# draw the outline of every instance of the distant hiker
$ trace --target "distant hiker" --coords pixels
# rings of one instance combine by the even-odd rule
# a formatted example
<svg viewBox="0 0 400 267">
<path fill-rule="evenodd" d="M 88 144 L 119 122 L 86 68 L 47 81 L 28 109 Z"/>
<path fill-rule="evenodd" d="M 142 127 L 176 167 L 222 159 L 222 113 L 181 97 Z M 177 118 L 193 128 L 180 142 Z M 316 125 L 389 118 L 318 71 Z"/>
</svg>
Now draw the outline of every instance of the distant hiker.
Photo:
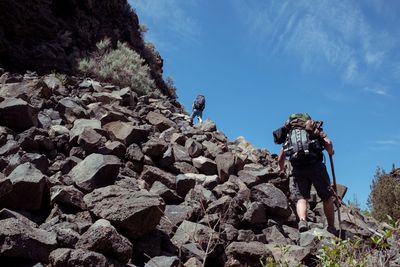
<svg viewBox="0 0 400 267">
<path fill-rule="evenodd" d="M 337 233 L 334 223 L 334 213 L 333 192 L 330 185 L 330 179 L 323 160 L 323 151 L 324 149 L 331 155 L 335 154 L 331 140 L 329 140 L 321 127 L 323 123 L 322 121 L 315 121 L 306 113 L 297 113 L 291 115 L 284 126 L 273 132 L 274 140 L 276 144 L 283 144 L 278 157 L 278 162 L 280 171 L 280 175 L 285 175 L 285 158 L 288 157 L 293 169 L 291 175 L 293 179 L 292 193 L 296 202 L 296 208 L 299 219 L 298 228 L 301 233 L 309 229 L 306 219 L 307 211 L 307 201 L 310 197 L 311 185 L 314 185 L 318 195 L 323 201 L 324 212 L 327 219 L 328 225 L 327 230 L 333 234 Z"/>
<path fill-rule="evenodd" d="M 194 101 L 192 105 L 192 113 L 190 117 L 190 125 L 193 125 L 193 121 L 195 117 L 198 117 L 198 120 L 201 125 L 202 121 L 202 114 L 205 107 L 205 97 L 202 95 L 198 95 Z"/>
</svg>

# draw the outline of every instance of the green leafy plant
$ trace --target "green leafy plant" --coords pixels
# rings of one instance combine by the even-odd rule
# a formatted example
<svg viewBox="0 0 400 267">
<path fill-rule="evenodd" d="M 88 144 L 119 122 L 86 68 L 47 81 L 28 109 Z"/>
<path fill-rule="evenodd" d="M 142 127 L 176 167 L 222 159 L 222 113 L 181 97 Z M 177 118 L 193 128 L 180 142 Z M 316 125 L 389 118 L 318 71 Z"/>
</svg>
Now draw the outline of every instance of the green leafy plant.
<svg viewBox="0 0 400 267">
<path fill-rule="evenodd" d="M 145 64 L 145 60 L 125 43 L 118 42 L 116 48 L 112 49 L 110 39 L 104 39 L 96 44 L 97 49 L 90 57 L 80 60 L 78 68 L 87 75 L 93 76 L 103 82 L 109 82 L 122 87 L 129 87 L 140 95 L 147 94 L 152 92 L 159 93 L 156 88 L 154 80 L 151 77 L 149 66 Z"/>
<path fill-rule="evenodd" d="M 366 253 L 365 246 L 363 246 L 361 238 L 357 238 L 353 240 L 349 239 L 342 240 L 338 238 L 334 237 L 327 240 L 327 244 L 323 244 L 321 248 L 316 256 L 319 261 L 317 266 L 324 267 L 339 267 L 343 266 L 362 267 L 367 266 L 367 262 L 365 258 Z"/>
</svg>

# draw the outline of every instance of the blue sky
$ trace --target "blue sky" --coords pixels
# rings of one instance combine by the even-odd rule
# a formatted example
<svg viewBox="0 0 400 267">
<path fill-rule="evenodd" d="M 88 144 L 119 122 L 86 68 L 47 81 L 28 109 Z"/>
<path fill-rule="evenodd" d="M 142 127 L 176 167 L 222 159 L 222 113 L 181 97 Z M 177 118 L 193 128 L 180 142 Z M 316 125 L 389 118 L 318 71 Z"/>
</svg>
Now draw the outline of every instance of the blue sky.
<svg viewBox="0 0 400 267">
<path fill-rule="evenodd" d="M 179 100 L 189 111 L 193 98 L 200 92 L 207 97 L 207 105 L 204 116 L 216 122 L 218 129 L 222 131 L 232 140 L 241 135 L 258 147 L 265 148 L 273 153 L 278 153 L 280 147 L 272 142 L 272 131 L 282 125 L 290 114 L 296 112 L 307 112 L 315 119 L 324 120 L 324 129 L 333 141 L 336 152 L 334 159 L 337 182 L 349 186 L 348 199 L 357 198 L 364 209 L 370 190 L 370 185 L 377 166 L 390 170 L 393 163 L 399 167 L 400 133 L 399 91 L 400 79 L 400 16 L 400 2 L 394 0 L 336 1 L 257 1 L 225 0 L 215 1 L 193 0 L 128 0 L 137 12 L 141 23 L 149 27 L 144 39 L 153 42 L 164 60 L 164 74 L 173 78 L 177 87 Z"/>
</svg>

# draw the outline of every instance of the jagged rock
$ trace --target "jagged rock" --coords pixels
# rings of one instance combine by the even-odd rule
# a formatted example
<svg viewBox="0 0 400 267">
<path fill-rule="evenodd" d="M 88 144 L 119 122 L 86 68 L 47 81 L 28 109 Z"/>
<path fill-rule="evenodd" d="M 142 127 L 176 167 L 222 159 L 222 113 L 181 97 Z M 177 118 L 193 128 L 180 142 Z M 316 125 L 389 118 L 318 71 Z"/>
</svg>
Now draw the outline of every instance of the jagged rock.
<svg viewBox="0 0 400 267">
<path fill-rule="evenodd" d="M 48 260 L 50 261 L 51 266 L 55 267 L 74 266 L 109 267 L 109 265 L 105 256 L 99 253 L 81 249 L 59 248 L 53 251 L 52 251 L 50 255 Z"/>
<path fill-rule="evenodd" d="M 202 262 L 198 259 L 194 257 L 193 257 L 189 259 L 184 263 L 184 267 L 201 267 L 203 266 Z"/>
<path fill-rule="evenodd" d="M 256 236 L 252 230 L 239 230 L 238 232 L 237 241 L 242 242 L 247 242 L 256 241 Z"/>
<path fill-rule="evenodd" d="M 0 205 L 4 207 L 16 209 L 35 210 L 41 209 L 42 202 L 44 189 L 46 181 L 46 177 L 37 169 L 33 165 L 29 163 L 25 163 L 15 168 L 13 172 L 6 178 L 11 181 L 12 185 L 12 190 L 5 195 L 3 197 L 0 202 Z"/>
<path fill-rule="evenodd" d="M 222 184 L 218 184 L 214 189 L 213 187 L 213 192 L 219 197 L 226 195 L 234 196 L 236 195 L 239 188 L 238 188 L 237 184 L 230 181 L 228 181 Z"/>
<path fill-rule="evenodd" d="M 215 123 L 208 119 L 206 120 L 201 124 L 200 129 L 205 132 L 213 132 L 217 130 Z"/>
<path fill-rule="evenodd" d="M 238 231 L 233 225 L 226 223 L 224 223 L 224 224 L 220 226 L 221 231 L 221 237 L 225 240 L 229 242 L 234 241 L 236 241 L 238 236 Z"/>
<path fill-rule="evenodd" d="M 32 164 L 39 170 L 44 174 L 45 174 L 48 172 L 49 166 L 49 162 L 48 158 L 44 155 L 43 154 L 31 153 L 25 153 L 21 158 L 21 162 L 24 163 L 28 162 Z"/>
<path fill-rule="evenodd" d="M 84 194 L 80 191 L 72 186 L 63 186 L 59 185 L 61 186 L 53 186 L 50 190 L 50 199 L 52 204 L 57 203 L 65 204 L 65 205 L 69 206 L 82 210 L 86 209 L 86 205 L 84 201 L 83 200 Z"/>
<path fill-rule="evenodd" d="M 267 228 L 263 230 L 263 233 L 266 237 L 266 241 L 269 243 L 273 243 L 279 245 L 285 245 L 289 244 L 288 240 L 285 237 L 278 229 L 276 225 L 274 225 L 272 226 Z"/>
<path fill-rule="evenodd" d="M 132 262 L 142 266 L 142 262 L 146 261 L 150 258 L 160 256 L 164 253 L 168 250 L 167 249 L 165 242 L 162 232 L 160 232 L 157 229 L 139 238 L 135 239 L 133 251 L 134 251 L 132 258 Z M 166 246 L 163 248 L 162 250 L 162 246 Z M 169 237 L 166 238 L 169 239 Z M 176 251 L 173 252 L 176 253 Z"/>
<path fill-rule="evenodd" d="M 157 257 L 151 258 L 145 265 L 145 267 L 179 267 L 180 265 L 180 261 L 178 257 L 174 256 L 159 256 Z"/>
<path fill-rule="evenodd" d="M 215 196 L 210 190 L 206 189 L 201 185 L 196 185 L 194 188 L 189 191 L 185 198 L 186 201 L 192 200 L 197 201 L 200 203 L 202 203 L 204 209 L 206 209 L 209 203 L 216 201 L 216 197 Z"/>
<path fill-rule="evenodd" d="M 121 113 L 122 112 L 111 111 L 97 112 L 93 111 L 95 114 L 97 119 L 100 120 L 103 127 L 108 124 L 112 122 L 120 122 L 124 123 L 129 122 L 129 121 L 125 114 Z M 130 127 L 127 125 L 134 126 L 128 123 L 126 126 L 124 125 L 127 129 L 128 128 Z"/>
<path fill-rule="evenodd" d="M 91 154 L 82 161 L 75 166 L 69 173 L 69 175 L 80 189 L 87 191 L 91 191 L 96 188 L 112 184 L 115 180 L 119 172 L 119 168 L 121 164 L 120 160 L 116 157 L 112 155 Z"/>
<path fill-rule="evenodd" d="M 117 158 L 122 158 L 125 156 L 126 152 L 126 146 L 120 142 L 118 141 L 108 141 L 103 145 L 105 146 L 101 149 L 99 151 L 100 154 L 109 155 L 113 155 L 119 157 Z"/>
<path fill-rule="evenodd" d="M 167 204 L 175 204 L 183 202 L 183 199 L 172 190 L 170 189 L 162 183 L 157 181 L 155 181 L 152 186 L 150 190 L 150 194 L 151 193 L 158 195 L 163 198 L 163 199 L 166 203 Z"/>
<path fill-rule="evenodd" d="M 176 177 L 175 176 L 160 169 L 156 167 L 147 165 L 143 167 L 143 171 L 140 176 L 140 180 L 141 179 L 147 182 L 150 186 L 156 181 L 159 181 L 165 185 L 169 188 L 175 188 L 176 181 Z"/>
<path fill-rule="evenodd" d="M 30 227 L 37 228 L 37 224 L 27 218 L 19 213 L 13 211 L 5 208 L 1 210 L 0 211 L 0 221 L 6 219 L 10 218 L 14 218 L 23 223 L 30 226 Z"/>
<path fill-rule="evenodd" d="M 195 243 L 199 245 L 204 251 L 207 247 L 208 242 L 213 242 L 215 245 L 219 240 L 219 234 L 209 227 L 199 224 L 188 221 L 186 220 L 181 223 L 171 241 L 179 248 L 188 243 Z"/>
<path fill-rule="evenodd" d="M 132 124 L 119 121 L 113 121 L 103 126 L 103 128 L 109 132 L 110 136 L 113 141 L 119 141 L 123 143 L 128 146 L 133 143 L 137 143 L 147 138 L 147 132 L 139 128 L 132 125 Z"/>
<path fill-rule="evenodd" d="M 274 244 L 268 244 L 266 245 L 272 253 L 273 257 L 274 257 L 275 261 L 285 262 L 290 266 L 298 266 L 298 264 L 307 258 L 310 254 L 310 249 L 311 248 L 294 245 L 285 245 L 285 247 L 284 251 L 278 246 Z"/>
<path fill-rule="evenodd" d="M 271 214 L 286 218 L 291 214 L 291 210 L 289 208 L 288 204 L 288 200 L 284 193 L 280 190 L 271 184 L 264 183 L 256 186 L 252 187 L 251 192 L 251 198 L 255 201 L 257 201 L 264 204 L 266 211 Z"/>
<path fill-rule="evenodd" d="M 131 161 L 134 162 L 139 162 L 143 161 L 144 157 L 144 155 L 142 152 L 141 148 L 136 144 L 131 144 L 127 149 L 126 154 L 126 158 Z"/>
<path fill-rule="evenodd" d="M 51 125 L 48 131 L 48 135 L 52 138 L 59 135 L 69 135 L 69 130 L 65 126 L 59 125 Z"/>
<path fill-rule="evenodd" d="M 176 174 L 185 174 L 189 173 L 198 174 L 198 170 L 192 165 L 186 162 L 174 162 L 172 165 L 167 168 L 172 172 Z"/>
<path fill-rule="evenodd" d="M 161 114 L 151 111 L 147 114 L 146 119 L 146 120 L 151 124 L 157 127 L 161 132 L 171 127 L 175 128 L 176 126 L 176 124 L 172 121 L 167 118 Z"/>
<path fill-rule="evenodd" d="M 23 100 L 18 98 L 5 98 L 0 104 L 0 124 L 9 127 L 9 128 L 18 132 L 21 132 L 30 128 L 30 127 L 34 127 L 38 125 L 37 113 L 32 106 Z"/>
<path fill-rule="evenodd" d="M 86 151 L 90 151 L 94 149 L 99 146 L 102 140 L 102 136 L 93 129 L 91 128 L 84 128 L 80 135 L 79 136 L 77 142 L 78 145 Z"/>
<path fill-rule="evenodd" d="M 88 207 L 97 217 L 105 219 L 111 222 L 118 229 L 125 233 L 129 238 L 136 238 L 144 235 L 153 230 L 160 221 L 164 207 L 164 203 L 158 196 L 142 191 L 137 192 L 119 187 L 115 185 L 97 189 L 83 198 Z M 145 217 L 146 223 L 142 223 Z"/>
<path fill-rule="evenodd" d="M 36 260 L 43 262 L 48 262 L 48 258 L 51 251 L 55 249 L 57 245 L 56 236 L 54 233 L 49 232 L 39 229 L 37 229 L 14 218 L 10 218 L 8 219 L 0 220 L 0 255 L 2 256 L 16 258 L 22 258 Z"/>
<path fill-rule="evenodd" d="M 158 160 L 158 165 L 163 168 L 167 168 L 173 164 L 175 160 L 173 155 L 172 148 L 173 147 L 169 146 L 168 147 L 164 153 L 163 154 L 160 160 Z"/>
<path fill-rule="evenodd" d="M 176 144 L 172 145 L 174 158 L 176 162 L 183 162 L 192 163 L 192 159 L 187 151 L 187 149 L 183 146 Z"/>
<path fill-rule="evenodd" d="M 166 150 L 167 150 L 168 146 L 166 142 L 160 139 L 151 139 L 145 143 L 142 150 L 145 155 L 147 155 L 153 159 L 157 159 L 161 158 Z"/>
<path fill-rule="evenodd" d="M 227 153 L 216 155 L 215 161 L 217 165 L 218 176 L 220 177 L 221 181 L 226 182 L 230 175 L 234 174 L 235 170 L 235 158 L 233 154 L 229 152 L 225 152 Z"/>
<path fill-rule="evenodd" d="M 90 128 L 95 130 L 100 129 L 101 129 L 101 122 L 98 120 L 80 119 L 78 119 L 74 121 L 74 125 L 70 131 L 70 143 L 76 142 L 81 134 L 84 132 L 85 128 Z"/>
<path fill-rule="evenodd" d="M 193 158 L 199 157 L 202 153 L 202 145 L 198 142 L 191 138 L 186 140 L 185 147 L 187 150 L 190 156 Z"/>
<path fill-rule="evenodd" d="M 49 151 L 55 150 L 54 149 L 55 147 L 53 142 L 49 137 L 41 135 L 39 135 L 34 137 L 34 141 L 38 144 L 40 150 Z"/>
<path fill-rule="evenodd" d="M 19 143 L 13 140 L 8 140 L 4 145 L 0 147 L 0 156 L 5 157 L 16 153 L 20 148 Z"/>
<path fill-rule="evenodd" d="M 173 133 L 170 140 L 171 143 L 174 143 L 184 146 L 186 141 L 186 137 L 183 134 L 179 133 Z"/>
<path fill-rule="evenodd" d="M 196 207 L 193 202 L 191 203 L 184 202 L 178 205 L 166 205 L 163 217 L 161 218 L 160 225 L 160 229 L 169 235 L 171 235 L 177 225 L 181 224 L 185 220 L 189 220 L 196 217 L 200 214 L 200 204 Z"/>
<path fill-rule="evenodd" d="M 334 235 L 330 233 L 324 229 L 317 228 L 313 228 L 305 232 L 300 233 L 299 245 L 302 247 L 317 247 L 317 245 L 321 242 L 321 238 L 334 238 Z"/>
<path fill-rule="evenodd" d="M 122 102 L 122 98 L 116 94 L 104 92 L 96 92 L 92 94 L 92 97 L 96 100 L 94 101 L 99 102 L 103 104 L 109 104 L 113 102 L 117 103 L 115 104 L 119 104 Z"/>
<path fill-rule="evenodd" d="M 8 193 L 12 191 L 13 185 L 12 187 L 12 183 L 10 179 L 4 179 L 4 177 L 1 177 L 0 180 L 0 199 L 4 196 L 8 194 Z"/>
<path fill-rule="evenodd" d="M 132 256 L 132 245 L 130 241 L 125 237 L 119 234 L 115 228 L 111 225 L 109 221 L 103 219 L 99 219 L 81 236 L 79 240 L 76 244 L 76 248 L 84 249 L 97 252 L 117 260 L 124 263 L 128 262 Z"/>
<path fill-rule="evenodd" d="M 273 255 L 271 251 L 267 245 L 256 241 L 250 242 L 233 242 L 227 247 L 225 252 L 227 257 L 227 260 L 225 264 L 226 267 L 237 266 L 243 266 L 247 265 L 256 267 L 261 265 L 260 259 L 264 259 L 268 257 L 272 257 Z"/>
<path fill-rule="evenodd" d="M 52 94 L 64 96 L 68 96 L 68 90 L 64 87 L 62 83 L 54 74 L 44 76 L 42 79 L 41 78 L 37 85 L 38 88 L 42 88 L 42 94 L 45 98 L 49 98 Z"/>
<path fill-rule="evenodd" d="M 264 224 L 267 222 L 266 211 L 264 205 L 258 202 L 253 202 L 249 204 L 249 206 L 242 219 L 245 224 L 248 225 L 256 227 Z"/>
<path fill-rule="evenodd" d="M 202 142 L 202 144 L 205 149 L 204 153 L 206 157 L 213 159 L 218 155 L 216 154 L 220 154 L 223 152 L 221 148 L 219 147 L 217 143 L 211 142 L 206 140 Z"/>
<path fill-rule="evenodd" d="M 76 98 L 68 97 L 66 97 L 58 101 L 56 108 L 57 111 L 64 116 L 66 120 L 70 123 L 74 122 L 77 119 L 84 119 L 88 118 L 88 114 L 85 108 L 82 107 L 82 106 Z"/>
<path fill-rule="evenodd" d="M 217 212 L 224 213 L 229 207 L 232 203 L 232 198 L 229 196 L 223 196 L 210 204 L 207 209 L 206 212 L 207 214 L 211 214 Z"/>
<path fill-rule="evenodd" d="M 176 177 L 176 186 L 177 194 L 182 197 L 185 197 L 188 192 L 196 185 L 196 179 L 192 177 L 191 177 L 181 174 Z"/>
<path fill-rule="evenodd" d="M 210 159 L 209 159 L 205 157 L 201 156 L 193 159 L 193 164 L 200 172 L 205 174 L 208 175 L 212 175 L 217 174 L 217 166 L 215 162 Z"/>
<path fill-rule="evenodd" d="M 80 237 L 79 232 L 78 234 L 75 230 L 68 228 L 57 228 L 53 231 L 57 234 L 57 240 L 59 247 L 61 247 L 74 248 Z"/>
</svg>

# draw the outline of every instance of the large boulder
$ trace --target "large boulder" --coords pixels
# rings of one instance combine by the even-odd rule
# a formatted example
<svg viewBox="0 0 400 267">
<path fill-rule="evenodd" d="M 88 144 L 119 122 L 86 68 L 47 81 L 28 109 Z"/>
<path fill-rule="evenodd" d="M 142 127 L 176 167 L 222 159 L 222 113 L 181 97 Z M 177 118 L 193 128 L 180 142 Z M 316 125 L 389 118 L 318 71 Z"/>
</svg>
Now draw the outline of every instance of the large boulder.
<svg viewBox="0 0 400 267">
<path fill-rule="evenodd" d="M 174 190 L 176 182 L 176 178 L 175 176 L 156 167 L 147 165 L 143 167 L 143 171 L 140 176 L 140 179 L 144 180 L 145 182 L 151 186 L 155 181 L 158 181 L 170 188 Z"/>
<path fill-rule="evenodd" d="M 161 132 L 171 127 L 176 127 L 176 125 L 174 122 L 167 118 L 163 115 L 162 114 L 151 111 L 147 114 L 146 119 L 150 124 L 151 124 L 157 127 L 159 130 Z"/>
<path fill-rule="evenodd" d="M 260 259 L 265 259 L 268 257 L 272 257 L 273 255 L 269 247 L 265 244 L 255 241 L 250 242 L 233 242 L 227 247 L 225 252 L 227 257 L 227 261 L 224 265 L 228 267 L 239 266 L 245 266 L 247 265 L 257 267 L 261 267 L 262 265 Z"/>
<path fill-rule="evenodd" d="M 38 119 L 37 114 L 33 107 L 29 104 L 23 100 L 18 98 L 7 98 L 0 103 L 0 124 L 8 127 L 18 132 L 21 132 L 34 126 L 38 126 Z"/>
<path fill-rule="evenodd" d="M 37 210 L 41 208 L 42 204 L 43 195 L 45 187 L 46 181 L 46 177 L 37 169 L 32 164 L 28 163 L 24 163 L 16 167 L 7 178 L 12 184 L 12 189 L 0 199 L 0 206 L 14 209 Z"/>
<path fill-rule="evenodd" d="M 96 217 L 105 219 L 111 222 L 117 229 L 122 231 L 127 236 L 134 239 L 144 235 L 152 231 L 159 224 L 165 205 L 158 195 L 151 194 L 146 191 L 134 191 L 114 185 L 113 185 L 97 189 L 84 197 L 84 200 L 90 210 Z"/>
<path fill-rule="evenodd" d="M 147 136 L 146 137 L 147 131 L 143 132 L 140 128 L 136 127 L 130 123 L 118 121 L 113 121 L 103 126 L 104 129 L 108 131 L 112 140 L 121 142 L 128 146 L 133 143 L 137 143 L 144 140 Z"/>
<path fill-rule="evenodd" d="M 94 251 L 115 259 L 121 262 L 127 263 L 132 256 L 132 245 L 130 241 L 125 237 L 119 234 L 115 228 L 111 225 L 109 221 L 103 219 L 99 219 L 80 237 L 75 247 L 78 248 Z"/>
<path fill-rule="evenodd" d="M 82 210 L 86 209 L 86 205 L 84 201 L 83 200 L 84 194 L 73 186 L 56 185 L 56 186 L 50 188 L 50 199 L 52 204 L 56 203 L 63 204 L 70 207 L 76 208 Z"/>
<path fill-rule="evenodd" d="M 79 188 L 85 191 L 91 191 L 97 188 L 113 184 L 119 172 L 119 168 L 121 165 L 120 159 L 115 156 L 111 155 L 91 154 L 82 161 L 75 166 L 68 174 Z"/>
<path fill-rule="evenodd" d="M 99 120 L 87 119 L 78 119 L 74 121 L 74 125 L 70 131 L 69 136 L 70 134 L 70 142 L 76 142 L 81 134 L 83 133 L 86 128 L 97 130 L 101 129 L 101 123 Z"/>
<path fill-rule="evenodd" d="M 41 261 L 42 262 L 48 262 L 48 258 L 51 251 L 57 247 L 56 234 L 35 228 L 15 218 L 9 218 L 4 220 L 0 220 L 0 256 L 3 256 L 13 258 L 21 258 Z"/>
<path fill-rule="evenodd" d="M 291 215 L 291 211 L 289 207 L 288 200 L 286 196 L 282 191 L 271 184 L 265 183 L 252 187 L 251 192 L 251 196 L 252 200 L 264 204 L 267 213 L 281 217 L 286 218 Z"/>
<path fill-rule="evenodd" d="M 193 165 L 202 173 L 203 173 L 207 175 L 212 175 L 217 174 L 217 167 L 216 163 L 212 160 L 208 158 L 201 156 L 200 157 L 194 158 L 193 161 Z"/>
<path fill-rule="evenodd" d="M 229 152 L 227 152 L 223 154 L 218 154 L 215 159 L 215 161 L 217 165 L 218 175 L 223 182 L 227 181 L 230 175 L 234 174 L 235 170 L 235 158 L 233 154 Z"/>
<path fill-rule="evenodd" d="M 81 249 L 59 248 L 53 251 L 52 251 L 49 257 L 49 260 L 52 267 L 86 266 L 91 267 L 109 267 L 108 261 L 106 257 L 99 253 L 91 251 Z"/>
</svg>

